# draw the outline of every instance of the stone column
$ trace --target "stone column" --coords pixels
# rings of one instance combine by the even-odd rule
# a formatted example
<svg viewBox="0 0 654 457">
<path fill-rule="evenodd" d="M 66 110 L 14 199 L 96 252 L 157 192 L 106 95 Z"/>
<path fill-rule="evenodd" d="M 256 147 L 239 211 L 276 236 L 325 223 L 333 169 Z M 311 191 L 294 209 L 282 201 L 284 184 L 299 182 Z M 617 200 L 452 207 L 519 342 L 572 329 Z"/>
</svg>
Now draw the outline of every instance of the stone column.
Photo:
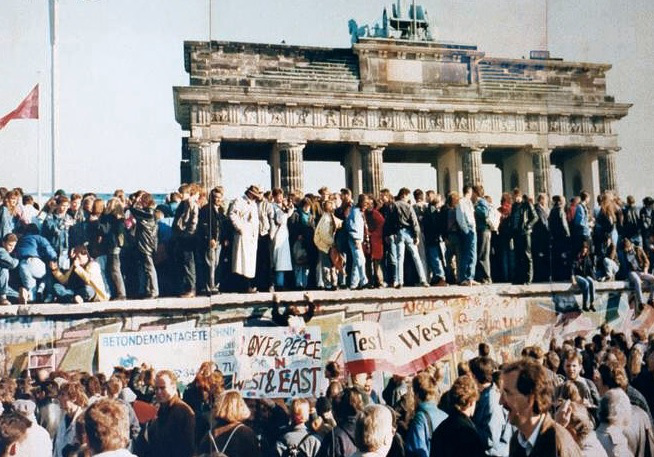
<svg viewBox="0 0 654 457">
<path fill-rule="evenodd" d="M 551 150 L 547 149 L 536 149 L 532 151 L 532 162 L 534 181 L 534 197 L 541 193 L 545 193 L 549 197 L 551 193 L 551 162 L 550 160 Z"/>
<path fill-rule="evenodd" d="M 484 149 L 477 146 L 466 148 L 461 151 L 462 157 L 463 185 L 471 185 L 471 186 L 479 184 L 483 185 L 482 166 L 482 154 Z"/>
<path fill-rule="evenodd" d="M 386 146 L 372 145 L 370 146 L 362 146 L 360 150 L 361 151 L 362 177 L 362 184 L 363 192 L 372 194 L 376 197 L 384 186 L 383 163 L 383 152 Z"/>
<path fill-rule="evenodd" d="M 220 184 L 221 180 L 220 163 L 220 142 L 206 142 L 189 140 L 190 161 L 191 181 L 197 183 L 205 189 L 210 189 Z"/>
<path fill-rule="evenodd" d="M 292 191 L 297 191 L 304 192 L 303 152 L 305 145 L 304 143 L 280 143 L 275 146 L 273 154 L 278 156 L 279 176 L 279 185 L 286 194 Z M 277 185 L 274 175 L 273 177 L 273 185 Z"/>
<path fill-rule="evenodd" d="M 617 176 L 616 159 L 619 148 L 614 149 L 600 150 L 598 156 L 598 162 L 600 185 L 600 191 L 603 192 L 608 190 L 617 193 L 618 191 Z"/>
<path fill-rule="evenodd" d="M 359 194 L 363 193 L 362 162 L 362 156 L 361 151 L 357 145 L 350 145 L 345 154 L 342 164 L 345 170 L 346 176 L 346 186 L 350 189 L 355 200 L 357 199 Z"/>
</svg>

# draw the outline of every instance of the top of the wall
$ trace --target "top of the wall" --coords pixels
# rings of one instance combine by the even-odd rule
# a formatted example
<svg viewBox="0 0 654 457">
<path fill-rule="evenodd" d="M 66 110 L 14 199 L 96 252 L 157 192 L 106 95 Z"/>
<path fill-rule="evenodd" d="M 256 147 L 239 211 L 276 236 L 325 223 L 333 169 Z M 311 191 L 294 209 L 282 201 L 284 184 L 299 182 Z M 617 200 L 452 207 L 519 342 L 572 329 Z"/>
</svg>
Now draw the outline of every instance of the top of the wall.
<svg viewBox="0 0 654 457">
<path fill-rule="evenodd" d="M 151 300 L 135 300 L 77 304 L 73 305 L 53 304 L 15 305 L 0 307 L 0 318 L 7 318 L 28 316 L 33 317 L 45 317 L 53 319 L 90 318 L 144 314 L 178 314 L 182 313 L 217 312 L 255 306 L 270 307 L 275 301 L 285 304 L 293 303 L 304 304 L 312 302 L 320 306 L 339 305 L 343 306 L 363 302 L 370 303 L 391 301 L 459 298 L 493 294 L 501 296 L 548 296 L 554 294 L 564 294 L 579 293 L 578 288 L 568 283 L 548 283 L 523 286 L 503 284 L 470 287 L 454 286 L 439 288 L 408 287 L 401 289 L 380 289 L 356 291 L 325 291 L 237 294 L 220 294 L 209 297 L 197 297 L 189 299 L 173 298 L 162 298 Z M 628 288 L 628 284 L 623 282 L 597 283 L 596 291 L 601 292 L 623 292 Z"/>
</svg>

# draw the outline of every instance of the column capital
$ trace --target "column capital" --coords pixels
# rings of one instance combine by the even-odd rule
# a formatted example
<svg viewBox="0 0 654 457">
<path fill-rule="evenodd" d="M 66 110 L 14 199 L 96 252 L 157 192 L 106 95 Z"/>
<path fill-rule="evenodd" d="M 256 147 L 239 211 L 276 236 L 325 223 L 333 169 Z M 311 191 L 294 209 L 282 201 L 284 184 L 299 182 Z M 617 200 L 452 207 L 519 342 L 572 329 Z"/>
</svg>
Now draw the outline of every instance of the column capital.
<svg viewBox="0 0 654 457">
<path fill-rule="evenodd" d="M 531 155 L 531 157 L 535 159 L 540 158 L 542 159 L 540 160 L 545 160 L 550 161 L 551 155 L 554 149 L 552 148 L 539 148 L 535 147 L 530 149 L 526 151 L 524 151 Z"/>
<path fill-rule="evenodd" d="M 302 149 L 306 146 L 306 142 L 299 142 L 301 141 L 293 142 L 285 142 L 281 141 L 274 144 L 277 149 L 289 149 L 302 148 Z"/>
<path fill-rule="evenodd" d="M 602 155 L 610 155 L 617 154 L 622 148 L 618 146 L 614 146 L 616 147 L 600 148 L 598 149 L 598 153 Z"/>
<path fill-rule="evenodd" d="M 204 147 L 208 146 L 214 142 L 208 139 L 193 137 L 189 137 L 188 140 L 188 146 L 196 148 L 200 147 Z"/>
<path fill-rule="evenodd" d="M 387 146 L 387 144 L 372 143 L 359 143 L 359 147 L 362 149 L 377 150 L 382 149 L 380 150 L 385 150 Z"/>
<path fill-rule="evenodd" d="M 488 146 L 489 145 L 483 144 L 462 144 L 461 147 L 469 150 L 472 152 L 483 152 Z"/>
</svg>

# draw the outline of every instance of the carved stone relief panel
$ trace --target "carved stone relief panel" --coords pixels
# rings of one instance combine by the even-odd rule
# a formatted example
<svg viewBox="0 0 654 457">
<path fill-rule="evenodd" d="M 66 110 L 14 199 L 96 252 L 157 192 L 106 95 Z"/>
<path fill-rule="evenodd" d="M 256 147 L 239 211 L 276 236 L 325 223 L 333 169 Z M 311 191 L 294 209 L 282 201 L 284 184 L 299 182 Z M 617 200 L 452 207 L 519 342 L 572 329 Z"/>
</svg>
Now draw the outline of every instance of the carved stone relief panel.
<svg viewBox="0 0 654 457">
<path fill-rule="evenodd" d="M 224 103 L 217 103 L 212 106 L 211 122 L 222 123 L 229 123 L 229 106 Z"/>
<path fill-rule="evenodd" d="M 408 111 L 398 113 L 399 123 L 399 130 L 417 130 L 417 113 Z"/>
<path fill-rule="evenodd" d="M 571 129 L 570 117 L 568 116 L 560 116 L 559 118 L 560 128 L 560 132 L 563 133 L 570 133 Z"/>
<path fill-rule="evenodd" d="M 258 107 L 254 105 L 251 105 L 243 107 L 241 118 L 241 123 L 251 125 L 258 124 Z"/>
<path fill-rule="evenodd" d="M 605 131 L 604 119 L 602 117 L 598 116 L 593 116 L 592 121 L 591 119 L 592 125 L 592 132 L 595 133 L 604 133 Z"/>
<path fill-rule="evenodd" d="M 268 110 L 268 121 L 269 125 L 286 125 L 285 113 L 286 115 L 286 106 L 282 105 L 273 105 Z"/>
<path fill-rule="evenodd" d="M 351 127 L 356 128 L 362 128 L 366 127 L 366 111 L 362 109 L 354 109 L 350 123 Z"/>
<path fill-rule="evenodd" d="M 496 116 L 496 125 L 497 131 L 502 132 L 516 132 L 516 121 L 514 115 L 509 115 L 501 114 Z"/>
<path fill-rule="evenodd" d="M 325 110 L 324 115 L 324 126 L 329 128 L 338 127 L 340 126 L 340 111 L 335 109 L 330 108 Z"/>
<path fill-rule="evenodd" d="M 295 125 L 302 126 L 309 126 L 313 125 L 313 117 L 310 109 L 306 107 L 301 107 L 294 109 L 293 114 L 295 121 Z"/>
<path fill-rule="evenodd" d="M 580 116 L 572 116 L 570 119 L 570 132 L 573 133 L 578 134 L 583 133 L 583 118 Z"/>
<path fill-rule="evenodd" d="M 491 115 L 487 113 L 479 113 L 476 117 L 476 123 L 478 131 L 485 132 L 491 132 L 493 129 L 493 120 Z"/>
<path fill-rule="evenodd" d="M 469 120 L 468 113 L 454 113 L 454 129 L 458 131 L 470 131 L 470 124 Z"/>
<path fill-rule="evenodd" d="M 559 133 L 561 130 L 560 124 L 560 120 L 558 115 L 551 115 L 549 116 L 548 117 L 548 131 L 551 132 Z"/>
<path fill-rule="evenodd" d="M 385 110 L 381 110 L 379 115 L 378 122 L 378 127 L 384 129 L 392 129 L 393 127 L 393 112 Z"/>
<path fill-rule="evenodd" d="M 539 125 L 540 120 L 540 116 L 538 115 L 537 115 L 530 114 L 526 116 L 525 126 L 525 130 L 529 132 L 537 132 L 540 130 Z"/>
<path fill-rule="evenodd" d="M 444 117 L 443 113 L 429 113 L 427 120 L 427 128 L 430 130 L 442 131 L 444 128 Z"/>
</svg>

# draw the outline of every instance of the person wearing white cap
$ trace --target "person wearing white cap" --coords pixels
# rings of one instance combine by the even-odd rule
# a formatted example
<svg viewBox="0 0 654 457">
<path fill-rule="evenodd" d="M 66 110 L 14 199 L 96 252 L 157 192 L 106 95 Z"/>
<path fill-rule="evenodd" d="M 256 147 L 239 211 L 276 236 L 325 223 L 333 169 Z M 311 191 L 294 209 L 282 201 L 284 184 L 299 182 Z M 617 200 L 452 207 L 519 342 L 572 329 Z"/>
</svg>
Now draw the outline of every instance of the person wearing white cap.
<svg viewBox="0 0 654 457">
<path fill-rule="evenodd" d="M 52 457 L 52 442 L 49 434 L 46 429 L 39 425 L 35 416 L 36 405 L 33 401 L 20 399 L 13 402 L 13 409 L 25 417 L 32 423 L 27 429 L 25 438 L 21 444 L 19 456 L 40 457 Z"/>
</svg>

